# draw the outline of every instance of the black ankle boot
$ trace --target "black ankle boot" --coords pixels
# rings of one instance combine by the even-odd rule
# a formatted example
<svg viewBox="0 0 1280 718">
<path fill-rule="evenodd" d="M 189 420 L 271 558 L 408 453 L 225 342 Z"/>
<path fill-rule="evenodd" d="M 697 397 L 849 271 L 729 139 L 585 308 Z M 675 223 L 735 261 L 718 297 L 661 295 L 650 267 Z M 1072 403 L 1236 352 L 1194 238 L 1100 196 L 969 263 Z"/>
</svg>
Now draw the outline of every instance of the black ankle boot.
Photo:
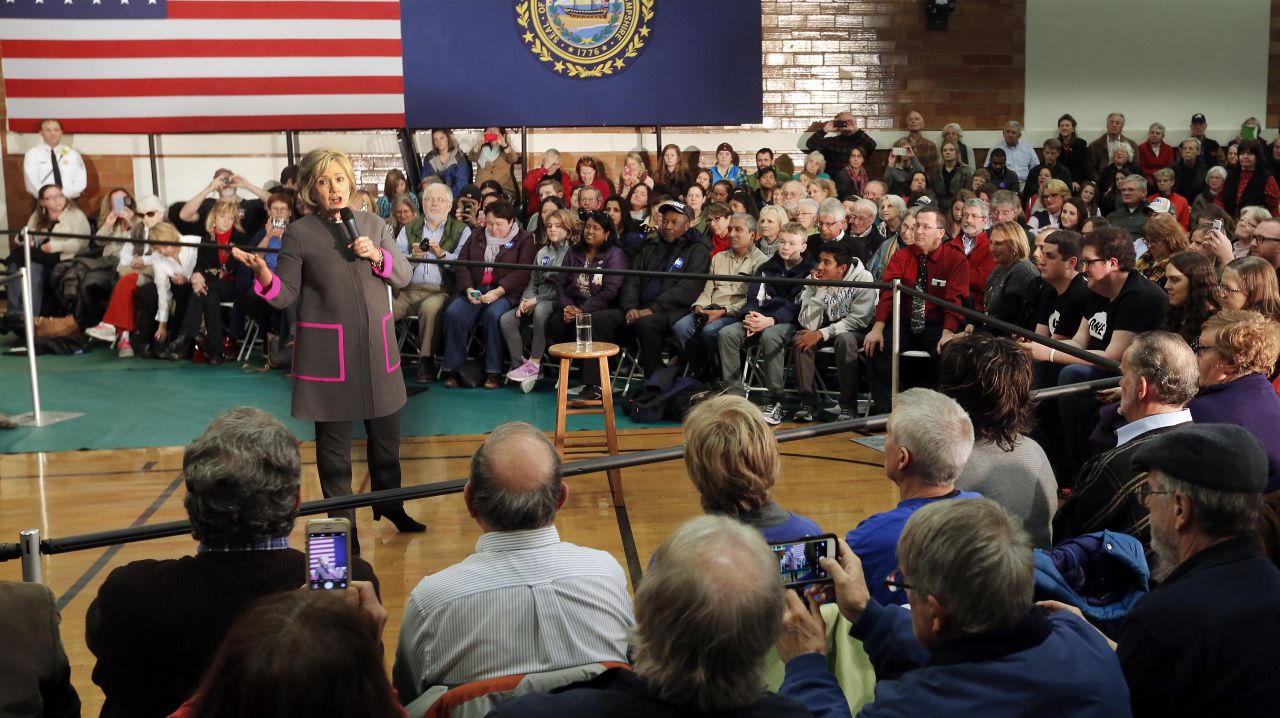
<svg viewBox="0 0 1280 718">
<path fill-rule="evenodd" d="M 164 350 L 157 355 L 157 358 L 175 361 L 185 360 L 190 358 L 194 342 L 191 338 L 184 335 L 178 335 L 175 339 L 166 346 Z"/>
<path fill-rule="evenodd" d="M 426 526 L 416 521 L 405 512 L 401 505 L 392 510 L 381 511 L 375 507 L 373 510 L 375 520 L 385 517 L 402 533 L 420 533 L 426 531 Z"/>
</svg>

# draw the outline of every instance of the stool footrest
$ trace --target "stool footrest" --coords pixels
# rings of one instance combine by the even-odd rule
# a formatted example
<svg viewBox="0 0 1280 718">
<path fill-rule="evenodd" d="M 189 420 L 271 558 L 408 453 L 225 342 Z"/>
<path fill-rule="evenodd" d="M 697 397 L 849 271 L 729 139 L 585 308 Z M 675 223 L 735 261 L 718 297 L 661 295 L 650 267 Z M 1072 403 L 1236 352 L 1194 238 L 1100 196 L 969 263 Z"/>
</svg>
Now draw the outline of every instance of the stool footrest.
<svg viewBox="0 0 1280 718">
<path fill-rule="evenodd" d="M 580 409 L 568 409 L 564 412 L 566 416 L 579 415 L 602 415 L 606 412 L 601 408 L 584 408 Z"/>
<path fill-rule="evenodd" d="M 605 401 L 601 400 L 570 400 L 566 402 L 566 408 L 585 407 L 603 407 Z"/>
<path fill-rule="evenodd" d="M 573 449 L 586 448 L 608 448 L 608 443 L 604 440 L 574 440 L 571 442 L 566 441 L 566 449 L 573 448 Z"/>
</svg>

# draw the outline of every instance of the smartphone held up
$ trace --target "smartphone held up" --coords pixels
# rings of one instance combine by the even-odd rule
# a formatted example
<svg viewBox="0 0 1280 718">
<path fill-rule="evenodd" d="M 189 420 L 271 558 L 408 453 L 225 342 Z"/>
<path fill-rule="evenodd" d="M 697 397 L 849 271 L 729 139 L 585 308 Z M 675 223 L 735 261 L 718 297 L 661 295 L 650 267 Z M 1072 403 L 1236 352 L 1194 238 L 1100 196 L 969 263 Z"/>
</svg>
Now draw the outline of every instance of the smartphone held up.
<svg viewBox="0 0 1280 718">
<path fill-rule="evenodd" d="M 311 589 L 320 590 L 339 590 L 348 588 L 350 578 L 351 549 L 350 542 L 350 522 L 344 518 L 310 519 L 306 526 L 308 584 Z"/>
<path fill-rule="evenodd" d="M 833 578 L 819 565 L 819 560 L 824 557 L 837 558 L 837 540 L 834 534 L 825 535 L 771 544 L 770 549 L 779 563 L 779 568 L 783 581 L 787 588 L 796 588 L 818 583 L 831 583 Z"/>
</svg>

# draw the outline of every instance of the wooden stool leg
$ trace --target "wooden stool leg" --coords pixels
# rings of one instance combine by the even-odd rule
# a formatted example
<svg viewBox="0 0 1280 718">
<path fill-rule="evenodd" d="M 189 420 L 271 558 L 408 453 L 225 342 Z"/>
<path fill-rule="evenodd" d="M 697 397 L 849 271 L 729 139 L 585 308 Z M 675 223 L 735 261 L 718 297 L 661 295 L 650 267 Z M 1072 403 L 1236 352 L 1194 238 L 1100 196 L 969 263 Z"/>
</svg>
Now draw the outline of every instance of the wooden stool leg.
<svg viewBox="0 0 1280 718">
<path fill-rule="evenodd" d="M 605 429 L 608 454 L 615 457 L 619 454 L 616 430 L 612 392 L 612 385 L 609 372 L 608 357 L 599 357 Z M 621 507 L 626 506 L 621 481 L 620 470 L 615 469 L 607 472 L 611 493 L 615 507 Z"/>
<path fill-rule="evenodd" d="M 570 363 L 571 359 L 562 357 L 560 361 L 560 368 L 557 392 L 557 411 L 556 426 L 554 438 L 554 445 L 563 460 L 564 454 L 566 429 L 567 395 Z"/>
</svg>

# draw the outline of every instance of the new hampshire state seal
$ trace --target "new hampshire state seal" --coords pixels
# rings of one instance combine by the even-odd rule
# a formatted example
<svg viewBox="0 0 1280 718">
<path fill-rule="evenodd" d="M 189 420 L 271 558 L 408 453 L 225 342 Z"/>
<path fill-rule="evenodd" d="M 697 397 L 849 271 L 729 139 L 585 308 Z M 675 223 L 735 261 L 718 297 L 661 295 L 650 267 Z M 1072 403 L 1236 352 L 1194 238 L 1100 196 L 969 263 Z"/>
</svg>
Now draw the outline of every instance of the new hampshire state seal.
<svg viewBox="0 0 1280 718">
<path fill-rule="evenodd" d="M 552 72 L 570 78 L 590 78 L 611 76 L 626 69 L 638 56 L 649 41 L 655 14 L 654 8 L 655 0 L 520 0 L 515 6 L 517 24 L 524 44 L 537 59 Z"/>
</svg>

